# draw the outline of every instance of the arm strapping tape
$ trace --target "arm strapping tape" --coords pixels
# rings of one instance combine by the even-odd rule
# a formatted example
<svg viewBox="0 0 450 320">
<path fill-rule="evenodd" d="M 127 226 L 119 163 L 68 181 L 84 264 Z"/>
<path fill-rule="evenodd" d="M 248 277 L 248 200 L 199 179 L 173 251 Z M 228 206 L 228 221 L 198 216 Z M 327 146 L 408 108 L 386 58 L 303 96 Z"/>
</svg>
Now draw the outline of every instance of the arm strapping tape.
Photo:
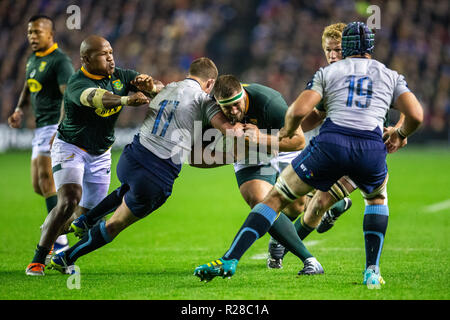
<svg viewBox="0 0 450 320">
<path fill-rule="evenodd" d="M 80 101 L 82 105 L 89 107 L 104 109 L 105 109 L 103 103 L 102 99 L 104 94 L 109 91 L 99 88 L 87 88 L 89 89 L 84 90 L 80 97 Z M 88 97 L 92 95 L 93 91 L 94 92 L 94 96 L 92 97 L 91 102 L 89 101 Z"/>
</svg>

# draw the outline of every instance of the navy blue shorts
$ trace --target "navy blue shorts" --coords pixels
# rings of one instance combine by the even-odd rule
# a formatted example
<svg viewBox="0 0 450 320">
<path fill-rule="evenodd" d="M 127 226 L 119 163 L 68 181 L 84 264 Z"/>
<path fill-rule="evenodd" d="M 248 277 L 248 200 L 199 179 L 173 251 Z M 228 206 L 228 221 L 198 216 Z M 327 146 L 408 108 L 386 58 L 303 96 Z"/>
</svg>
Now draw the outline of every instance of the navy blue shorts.
<svg viewBox="0 0 450 320">
<path fill-rule="evenodd" d="M 133 142 L 125 147 L 120 157 L 117 167 L 117 175 L 122 185 L 120 190 L 128 190 L 125 193 L 125 203 L 135 216 L 139 218 L 143 218 L 160 207 L 167 199 L 171 194 L 174 181 L 178 176 L 178 174 L 181 169 L 181 165 L 176 165 L 169 159 L 161 159 L 140 144 L 138 136 L 136 136 Z"/>
<path fill-rule="evenodd" d="M 384 182 L 388 171 L 387 169 L 386 160 L 387 151 L 381 137 L 381 130 L 377 129 L 373 131 L 363 131 L 341 127 L 334 124 L 328 119 L 320 130 L 320 134 L 311 140 L 309 145 L 291 163 L 295 171 L 303 181 L 313 187 L 322 191 L 328 191 L 333 184 L 343 176 L 349 176 L 356 184 L 360 189 L 366 193 L 371 193 Z"/>
</svg>

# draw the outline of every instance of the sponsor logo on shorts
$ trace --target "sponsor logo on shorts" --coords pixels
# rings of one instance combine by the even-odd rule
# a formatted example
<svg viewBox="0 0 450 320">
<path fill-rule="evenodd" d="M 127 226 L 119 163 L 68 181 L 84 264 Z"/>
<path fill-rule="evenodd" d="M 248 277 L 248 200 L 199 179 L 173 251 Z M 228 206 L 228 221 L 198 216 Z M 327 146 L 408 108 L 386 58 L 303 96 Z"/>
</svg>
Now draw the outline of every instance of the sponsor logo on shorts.
<svg viewBox="0 0 450 320">
<path fill-rule="evenodd" d="M 301 164 L 300 167 L 301 168 L 304 173 L 305 171 L 305 176 L 309 179 L 314 176 L 313 172 L 307 168 L 304 164 Z"/>
</svg>

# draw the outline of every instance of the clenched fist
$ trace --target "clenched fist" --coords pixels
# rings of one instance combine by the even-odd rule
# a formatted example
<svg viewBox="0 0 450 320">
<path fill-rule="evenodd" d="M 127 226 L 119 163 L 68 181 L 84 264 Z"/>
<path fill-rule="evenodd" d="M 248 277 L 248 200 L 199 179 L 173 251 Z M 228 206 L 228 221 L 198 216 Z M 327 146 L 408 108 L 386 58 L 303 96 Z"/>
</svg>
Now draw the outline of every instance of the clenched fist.
<svg viewBox="0 0 450 320">
<path fill-rule="evenodd" d="M 16 110 L 8 119 L 8 125 L 12 128 L 20 128 L 22 121 L 23 116 L 23 112 L 20 110 Z"/>
</svg>

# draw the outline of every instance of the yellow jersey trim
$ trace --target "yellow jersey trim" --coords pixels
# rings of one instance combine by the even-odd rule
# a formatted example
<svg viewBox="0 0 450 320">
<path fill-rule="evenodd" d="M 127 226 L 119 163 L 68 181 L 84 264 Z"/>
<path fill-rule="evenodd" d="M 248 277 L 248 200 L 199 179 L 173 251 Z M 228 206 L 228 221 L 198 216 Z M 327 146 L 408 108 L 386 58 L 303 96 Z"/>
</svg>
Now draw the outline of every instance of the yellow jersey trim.
<svg viewBox="0 0 450 320">
<path fill-rule="evenodd" d="M 89 72 L 88 72 L 82 65 L 81 70 L 85 76 L 94 80 L 100 80 L 105 78 L 105 76 L 100 75 L 96 75 L 92 74 Z M 111 78 L 111 76 L 108 76 L 108 78 Z"/>
<path fill-rule="evenodd" d="M 57 43 L 54 43 L 51 47 L 46 50 L 42 52 L 35 52 L 35 55 L 38 57 L 43 57 L 48 55 L 57 49 L 58 47 Z"/>
</svg>

